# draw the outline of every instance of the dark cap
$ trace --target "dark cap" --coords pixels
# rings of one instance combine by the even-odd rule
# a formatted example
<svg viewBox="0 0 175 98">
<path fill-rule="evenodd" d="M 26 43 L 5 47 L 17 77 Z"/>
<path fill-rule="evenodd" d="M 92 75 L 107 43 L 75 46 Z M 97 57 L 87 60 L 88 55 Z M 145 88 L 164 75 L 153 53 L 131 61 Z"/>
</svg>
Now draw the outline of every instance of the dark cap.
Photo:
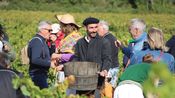
<svg viewBox="0 0 175 98">
<path fill-rule="evenodd" d="M 86 26 L 90 24 L 95 24 L 99 23 L 99 19 L 93 17 L 89 17 L 87 18 L 83 21 L 83 25 Z"/>
</svg>

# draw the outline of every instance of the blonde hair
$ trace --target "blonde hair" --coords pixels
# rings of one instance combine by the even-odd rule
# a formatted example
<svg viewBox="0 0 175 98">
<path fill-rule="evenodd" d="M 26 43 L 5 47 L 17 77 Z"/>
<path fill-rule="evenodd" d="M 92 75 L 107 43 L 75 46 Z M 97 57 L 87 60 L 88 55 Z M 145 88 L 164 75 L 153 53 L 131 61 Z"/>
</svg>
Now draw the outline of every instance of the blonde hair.
<svg viewBox="0 0 175 98">
<path fill-rule="evenodd" d="M 148 42 L 150 46 L 150 48 L 155 50 L 156 49 L 163 50 L 161 51 L 166 51 L 167 49 L 166 50 L 164 39 L 162 30 L 158 29 L 159 28 L 151 27 L 153 28 L 149 29 L 148 34 Z"/>
</svg>

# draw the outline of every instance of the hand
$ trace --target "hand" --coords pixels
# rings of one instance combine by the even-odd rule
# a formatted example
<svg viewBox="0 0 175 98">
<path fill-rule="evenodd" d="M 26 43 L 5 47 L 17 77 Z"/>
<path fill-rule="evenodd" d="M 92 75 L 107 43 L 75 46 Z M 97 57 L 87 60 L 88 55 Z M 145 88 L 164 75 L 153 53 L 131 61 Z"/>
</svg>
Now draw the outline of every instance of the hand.
<svg viewBox="0 0 175 98">
<path fill-rule="evenodd" d="M 109 75 L 108 74 L 108 71 L 107 70 L 103 70 L 105 76 Z"/>
<path fill-rule="evenodd" d="M 9 52 L 11 50 L 9 46 L 5 44 L 3 47 L 4 52 Z"/>
<path fill-rule="evenodd" d="M 99 76 L 106 77 L 108 74 L 108 72 L 105 70 L 102 71 L 97 73 L 101 75 Z"/>
<path fill-rule="evenodd" d="M 123 46 L 122 42 L 118 40 L 116 41 L 115 42 L 115 46 L 118 47 L 122 48 Z"/>
<path fill-rule="evenodd" d="M 61 71 L 63 69 L 64 65 L 62 64 L 56 67 L 56 71 Z"/>
<path fill-rule="evenodd" d="M 53 42 L 55 42 L 57 38 L 57 36 L 53 34 L 50 35 L 50 40 Z"/>
<path fill-rule="evenodd" d="M 52 60 L 51 63 L 50 67 L 54 69 L 55 67 L 56 69 L 56 64 L 55 66 L 56 62 L 55 61 L 57 60 Z"/>
<path fill-rule="evenodd" d="M 62 55 L 60 54 L 53 53 L 51 56 L 51 58 L 52 60 L 57 59 L 61 59 Z"/>
</svg>

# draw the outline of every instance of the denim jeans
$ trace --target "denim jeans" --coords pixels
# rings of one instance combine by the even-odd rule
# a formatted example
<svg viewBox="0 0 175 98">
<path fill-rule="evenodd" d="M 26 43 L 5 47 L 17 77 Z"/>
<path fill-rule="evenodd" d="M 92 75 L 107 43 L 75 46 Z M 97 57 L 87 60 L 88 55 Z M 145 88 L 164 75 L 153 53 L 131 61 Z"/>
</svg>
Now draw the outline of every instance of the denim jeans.
<svg viewBox="0 0 175 98">
<path fill-rule="evenodd" d="M 36 86 L 37 86 L 41 89 L 46 88 L 48 88 L 47 78 L 48 78 L 47 74 L 43 73 L 41 74 L 36 74 L 30 75 L 32 79 L 32 80 Z"/>
</svg>

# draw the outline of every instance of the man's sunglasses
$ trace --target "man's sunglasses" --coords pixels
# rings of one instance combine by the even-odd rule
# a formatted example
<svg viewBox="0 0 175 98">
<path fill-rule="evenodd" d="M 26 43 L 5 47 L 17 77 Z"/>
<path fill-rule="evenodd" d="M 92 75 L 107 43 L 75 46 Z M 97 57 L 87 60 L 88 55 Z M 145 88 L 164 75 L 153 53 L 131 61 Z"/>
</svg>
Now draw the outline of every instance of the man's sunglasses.
<svg viewBox="0 0 175 98">
<path fill-rule="evenodd" d="M 48 30 L 48 32 L 52 32 L 53 30 L 52 29 L 48 29 L 44 28 L 46 30 Z"/>
</svg>

